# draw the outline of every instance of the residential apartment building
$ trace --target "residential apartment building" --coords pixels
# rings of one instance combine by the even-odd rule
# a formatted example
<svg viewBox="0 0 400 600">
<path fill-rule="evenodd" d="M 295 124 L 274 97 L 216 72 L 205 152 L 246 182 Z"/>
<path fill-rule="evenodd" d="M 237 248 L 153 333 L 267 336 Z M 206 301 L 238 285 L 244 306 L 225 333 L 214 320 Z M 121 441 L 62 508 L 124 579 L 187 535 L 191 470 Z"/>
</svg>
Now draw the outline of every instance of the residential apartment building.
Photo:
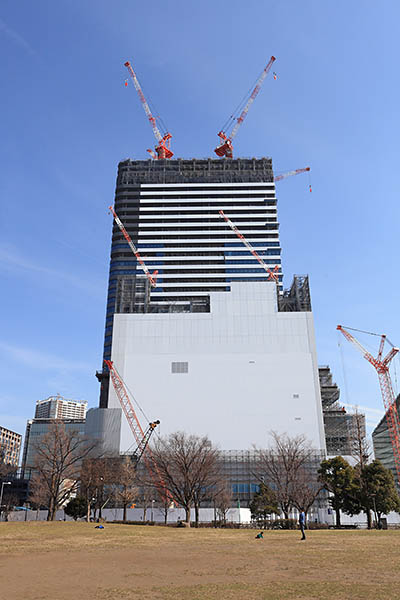
<svg viewBox="0 0 400 600">
<path fill-rule="evenodd" d="M 64 398 L 59 395 L 55 396 L 51 396 L 48 398 L 43 400 L 39 400 L 36 402 L 35 419 L 85 419 L 87 407 L 87 402 L 77 401 Z"/>
<path fill-rule="evenodd" d="M 22 435 L 1 426 L 0 427 L 0 462 L 13 467 L 18 468 L 21 447 L 22 439 Z"/>
</svg>

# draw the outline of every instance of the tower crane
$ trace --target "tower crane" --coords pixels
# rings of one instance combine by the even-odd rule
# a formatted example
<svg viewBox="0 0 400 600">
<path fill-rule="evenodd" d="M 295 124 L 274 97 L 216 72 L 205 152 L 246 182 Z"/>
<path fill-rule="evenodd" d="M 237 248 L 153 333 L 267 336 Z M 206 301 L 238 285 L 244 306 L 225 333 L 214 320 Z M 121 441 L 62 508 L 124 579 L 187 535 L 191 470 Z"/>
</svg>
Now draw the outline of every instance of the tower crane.
<svg viewBox="0 0 400 600">
<path fill-rule="evenodd" d="M 399 348 L 393 347 L 387 339 L 386 335 L 381 335 L 380 345 L 376 358 L 372 356 L 352 334 L 347 329 L 351 329 L 354 331 L 359 331 L 351 328 L 345 329 L 342 325 L 338 325 L 337 330 L 341 331 L 345 338 L 355 346 L 360 351 L 363 356 L 377 371 L 385 411 L 387 424 L 390 438 L 392 446 L 398 486 L 400 486 L 400 422 L 396 404 L 396 400 L 389 371 L 390 362 L 399 351 Z M 386 340 L 392 346 L 388 353 L 383 358 L 383 352 Z"/>
<path fill-rule="evenodd" d="M 132 251 L 136 257 L 152 287 L 157 287 L 156 278 L 159 271 L 155 270 L 152 275 L 142 259 L 137 249 L 133 243 L 127 231 L 112 206 L 108 209 L 112 212 L 114 219 L 128 243 Z"/>
<path fill-rule="evenodd" d="M 274 182 L 277 182 L 282 180 L 288 177 L 310 171 L 310 167 L 304 167 L 306 168 L 302 168 L 290 171 L 274 177 Z M 311 182 L 310 184 L 309 182 L 309 191 L 312 192 Z"/>
<path fill-rule="evenodd" d="M 289 171 L 280 175 L 274 177 L 274 182 L 280 181 L 288 177 L 310 171 L 310 167 L 304 167 L 306 168 L 302 168 L 294 170 Z"/>
<path fill-rule="evenodd" d="M 254 88 L 247 99 L 246 103 L 239 116 L 237 118 L 233 115 L 228 119 L 225 125 L 219 133 L 217 134 L 220 139 L 220 145 L 213 151 L 220 157 L 233 158 L 233 147 L 232 142 L 245 118 L 251 106 L 259 92 L 262 84 L 268 73 L 273 63 L 277 59 L 272 55 L 269 61 L 260 75 Z M 228 135 L 224 129 L 228 130 L 233 125 L 230 135 Z M 234 124 L 235 119 L 236 123 Z"/>
<path fill-rule="evenodd" d="M 148 119 L 152 127 L 154 135 L 157 141 L 155 148 L 155 153 L 152 149 L 147 149 L 154 160 L 169 159 L 174 155 L 170 148 L 170 142 L 172 135 L 168 132 L 166 132 L 162 135 L 157 125 L 156 120 L 152 113 L 145 97 L 135 72 L 130 62 L 128 61 L 123 64 L 127 69 L 133 81 L 136 90 Z"/>
<path fill-rule="evenodd" d="M 147 468 L 156 488 L 162 497 L 172 501 L 171 495 L 166 488 L 152 455 L 150 448 L 148 446 L 148 442 L 156 427 L 161 422 L 158 420 L 150 423 L 146 431 L 144 432 L 135 411 L 133 404 L 130 399 L 122 379 L 119 374 L 116 368 L 111 360 L 104 360 L 104 364 L 108 367 L 114 389 L 137 444 L 137 448 L 134 454 L 136 457 L 136 465 L 143 456 Z"/>
<path fill-rule="evenodd" d="M 277 265 L 271 270 L 253 248 L 243 235 L 229 218 L 225 214 L 222 209 L 218 212 L 222 218 L 226 221 L 229 226 L 239 238 L 257 260 L 262 267 L 268 274 L 268 280 L 275 281 L 278 285 L 279 279 L 277 273 L 279 270 L 279 266 Z"/>
</svg>

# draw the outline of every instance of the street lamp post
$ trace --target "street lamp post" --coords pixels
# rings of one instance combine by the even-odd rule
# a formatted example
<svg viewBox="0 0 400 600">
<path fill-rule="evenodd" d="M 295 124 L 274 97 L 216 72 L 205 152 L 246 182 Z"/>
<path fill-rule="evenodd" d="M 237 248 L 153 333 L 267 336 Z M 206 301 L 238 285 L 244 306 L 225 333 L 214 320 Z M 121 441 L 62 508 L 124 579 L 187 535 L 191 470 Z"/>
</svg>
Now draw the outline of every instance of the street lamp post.
<svg viewBox="0 0 400 600">
<path fill-rule="evenodd" d="M 11 482 L 2 482 L 0 497 L 0 504 L 1 518 L 2 520 L 2 504 L 3 496 L 4 486 L 7 485 L 11 485 Z"/>
<path fill-rule="evenodd" d="M 152 523 L 154 521 L 153 517 L 153 513 L 154 505 L 155 500 L 153 498 L 151 508 L 151 519 Z"/>
</svg>

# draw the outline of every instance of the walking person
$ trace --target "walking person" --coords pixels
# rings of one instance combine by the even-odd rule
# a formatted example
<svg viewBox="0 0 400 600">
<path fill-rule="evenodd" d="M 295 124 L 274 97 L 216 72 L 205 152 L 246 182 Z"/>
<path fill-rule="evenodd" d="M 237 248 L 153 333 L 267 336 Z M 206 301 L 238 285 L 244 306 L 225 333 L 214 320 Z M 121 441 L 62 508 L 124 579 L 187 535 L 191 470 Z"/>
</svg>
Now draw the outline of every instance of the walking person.
<svg viewBox="0 0 400 600">
<path fill-rule="evenodd" d="M 303 508 L 301 508 L 299 516 L 299 524 L 302 535 L 301 540 L 306 540 L 305 531 L 306 518 L 305 513 Z"/>
</svg>

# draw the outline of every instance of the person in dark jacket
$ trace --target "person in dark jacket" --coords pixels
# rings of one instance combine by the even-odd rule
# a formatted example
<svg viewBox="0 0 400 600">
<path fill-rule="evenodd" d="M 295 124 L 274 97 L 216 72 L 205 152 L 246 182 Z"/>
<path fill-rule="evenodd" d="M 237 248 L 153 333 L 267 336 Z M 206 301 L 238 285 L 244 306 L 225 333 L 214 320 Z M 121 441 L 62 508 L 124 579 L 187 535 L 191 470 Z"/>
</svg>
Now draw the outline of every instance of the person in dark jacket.
<svg viewBox="0 0 400 600">
<path fill-rule="evenodd" d="M 305 531 L 306 518 L 305 513 L 303 508 L 301 508 L 299 516 L 299 524 L 302 535 L 301 540 L 306 540 Z"/>
</svg>

